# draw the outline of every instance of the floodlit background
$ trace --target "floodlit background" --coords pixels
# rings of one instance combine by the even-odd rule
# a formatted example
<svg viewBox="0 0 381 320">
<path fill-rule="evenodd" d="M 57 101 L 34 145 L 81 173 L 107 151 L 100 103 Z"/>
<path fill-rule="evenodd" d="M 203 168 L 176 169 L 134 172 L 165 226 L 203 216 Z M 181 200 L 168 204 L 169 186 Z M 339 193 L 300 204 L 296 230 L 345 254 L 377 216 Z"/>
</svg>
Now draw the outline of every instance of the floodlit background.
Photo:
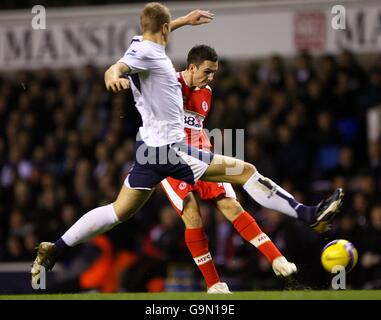
<svg viewBox="0 0 381 320">
<path fill-rule="evenodd" d="M 294 284 L 277 279 L 268 263 L 253 246 L 245 243 L 216 209 L 207 202 L 201 204 L 212 254 L 223 281 L 227 281 L 232 291 L 286 289 L 329 289 L 332 277 L 324 271 L 319 262 L 321 249 L 331 240 L 341 238 L 351 241 L 359 251 L 359 263 L 347 278 L 347 287 L 355 289 L 381 289 L 381 54 L 381 5 L 379 1 L 340 1 L 346 10 L 346 30 L 335 30 L 331 25 L 333 1 L 285 1 L 254 1 L 166 2 L 175 18 L 197 8 L 212 10 L 217 15 L 210 25 L 181 28 L 172 34 L 167 52 L 178 70 L 183 69 L 188 49 L 197 44 L 208 44 L 216 49 L 220 57 L 220 68 L 212 85 L 213 95 L 212 111 L 206 123 L 207 128 L 245 129 L 245 160 L 254 164 L 262 174 L 271 178 L 306 204 L 316 204 L 340 185 L 346 192 L 343 208 L 331 231 L 322 236 L 295 220 L 258 206 L 239 188 L 235 188 L 240 201 L 289 260 L 297 264 L 299 271 Z M 144 4 L 137 1 L 39 1 L 46 8 L 46 30 L 36 30 L 31 27 L 33 1 L 1 1 L 0 8 L 0 293 L 33 293 L 28 274 L 34 255 L 34 245 L 41 241 L 56 241 L 85 211 L 114 201 L 133 160 L 135 135 L 141 121 L 129 92 L 112 95 L 105 90 L 103 80 L 104 70 L 122 56 L 132 36 L 139 33 L 139 13 Z M 70 251 L 48 276 L 46 292 L 128 292 L 205 291 L 203 282 L 184 241 L 184 226 L 161 189 L 157 188 L 152 198 L 132 220 Z"/>
</svg>

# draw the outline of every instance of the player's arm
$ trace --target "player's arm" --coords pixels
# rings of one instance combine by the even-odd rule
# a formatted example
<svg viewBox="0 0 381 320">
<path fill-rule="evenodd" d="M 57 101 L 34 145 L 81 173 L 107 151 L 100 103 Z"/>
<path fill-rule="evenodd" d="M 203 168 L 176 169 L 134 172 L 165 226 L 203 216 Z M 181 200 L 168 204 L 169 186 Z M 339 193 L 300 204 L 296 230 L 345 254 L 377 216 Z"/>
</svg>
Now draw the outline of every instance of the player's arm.
<svg viewBox="0 0 381 320">
<path fill-rule="evenodd" d="M 111 90 L 115 93 L 116 93 L 123 90 L 129 89 L 129 80 L 125 78 L 121 78 L 122 74 L 130 73 L 130 69 L 129 66 L 124 63 L 120 62 L 118 62 L 114 64 L 110 66 L 110 67 L 105 73 L 104 79 L 107 90 Z"/>
<path fill-rule="evenodd" d="M 194 10 L 187 14 L 187 15 L 183 16 L 171 21 L 170 24 L 171 31 L 173 31 L 183 26 L 188 25 L 198 25 L 208 23 L 212 21 L 214 16 L 214 14 L 209 11 L 199 10 Z"/>
</svg>

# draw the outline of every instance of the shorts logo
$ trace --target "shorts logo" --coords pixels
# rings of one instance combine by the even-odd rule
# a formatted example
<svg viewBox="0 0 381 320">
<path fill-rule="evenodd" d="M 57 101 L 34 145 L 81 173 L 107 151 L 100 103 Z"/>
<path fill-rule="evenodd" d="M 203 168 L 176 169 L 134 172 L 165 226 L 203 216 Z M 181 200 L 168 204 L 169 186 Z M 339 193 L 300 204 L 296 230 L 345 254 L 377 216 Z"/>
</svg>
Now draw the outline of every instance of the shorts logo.
<svg viewBox="0 0 381 320">
<path fill-rule="evenodd" d="M 179 189 L 182 190 L 184 190 L 186 188 L 187 184 L 185 182 L 181 182 L 179 185 Z"/>
<path fill-rule="evenodd" d="M 202 109 L 206 112 L 207 111 L 209 107 L 206 101 L 203 101 L 202 104 Z"/>
</svg>

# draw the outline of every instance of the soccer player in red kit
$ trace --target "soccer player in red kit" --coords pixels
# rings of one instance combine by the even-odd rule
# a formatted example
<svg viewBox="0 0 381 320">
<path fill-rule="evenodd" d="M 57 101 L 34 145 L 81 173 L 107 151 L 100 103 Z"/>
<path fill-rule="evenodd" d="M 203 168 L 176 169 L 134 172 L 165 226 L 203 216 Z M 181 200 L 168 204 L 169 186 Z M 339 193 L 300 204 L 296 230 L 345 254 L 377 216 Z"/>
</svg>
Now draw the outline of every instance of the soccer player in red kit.
<svg viewBox="0 0 381 320">
<path fill-rule="evenodd" d="M 203 223 L 197 201 L 193 193 L 197 193 L 201 200 L 212 200 L 218 209 L 233 225 L 243 238 L 258 248 L 265 256 L 271 265 L 285 259 L 267 235 L 261 230 L 252 216 L 242 208 L 230 183 L 222 183 L 199 181 L 193 186 L 183 181 L 169 177 L 160 182 L 173 206 L 180 215 L 185 224 L 185 242 L 204 278 L 208 289 L 208 293 L 230 293 L 229 289 L 226 283 L 221 282 L 208 247 L 208 241 L 204 231 Z M 188 143 L 200 149 L 210 150 L 211 144 L 207 135 L 203 128 L 203 124 L 210 111 L 212 91 L 208 84 L 212 80 L 218 68 L 218 58 L 214 49 L 205 45 L 199 45 L 192 48 L 188 54 L 186 70 L 178 73 L 178 79 L 182 88 L 184 108 L 184 124 Z"/>
</svg>

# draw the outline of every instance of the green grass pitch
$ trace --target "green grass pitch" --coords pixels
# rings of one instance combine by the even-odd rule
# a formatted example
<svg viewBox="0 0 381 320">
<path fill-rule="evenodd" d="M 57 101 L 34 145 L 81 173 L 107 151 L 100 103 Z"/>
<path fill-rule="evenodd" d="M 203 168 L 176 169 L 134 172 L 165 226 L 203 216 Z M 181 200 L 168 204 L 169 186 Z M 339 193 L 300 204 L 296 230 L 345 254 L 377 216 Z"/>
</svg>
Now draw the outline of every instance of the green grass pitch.
<svg viewBox="0 0 381 320">
<path fill-rule="evenodd" d="M 311 290 L 305 291 L 297 290 L 299 291 L 263 291 L 241 292 L 235 292 L 230 295 L 211 295 L 201 292 L 178 292 L 156 293 L 121 293 L 107 294 L 93 293 L 71 294 L 42 294 L 20 295 L 0 295 L 0 300 L 381 300 L 381 290 L 342 290 L 336 291 L 332 290 L 326 291 L 315 291 Z"/>
</svg>

